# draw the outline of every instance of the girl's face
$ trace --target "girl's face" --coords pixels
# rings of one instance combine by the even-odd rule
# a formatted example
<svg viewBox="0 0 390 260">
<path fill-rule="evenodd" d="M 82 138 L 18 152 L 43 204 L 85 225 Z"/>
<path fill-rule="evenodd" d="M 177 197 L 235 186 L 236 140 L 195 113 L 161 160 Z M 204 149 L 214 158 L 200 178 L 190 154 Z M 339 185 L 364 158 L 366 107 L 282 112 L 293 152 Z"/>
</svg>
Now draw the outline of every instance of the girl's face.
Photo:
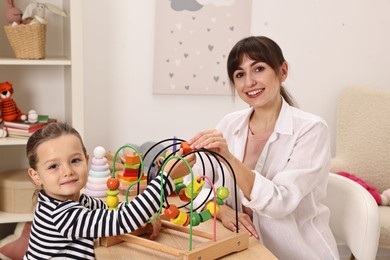
<svg viewBox="0 0 390 260">
<path fill-rule="evenodd" d="M 80 191 L 86 185 L 88 174 L 88 158 L 84 154 L 82 145 L 79 139 L 73 135 L 62 135 L 60 137 L 46 141 L 38 146 L 37 151 L 38 162 L 35 170 L 31 168 L 28 171 L 30 176 L 38 187 L 42 187 L 46 194 L 54 198 L 63 201 L 68 200 L 79 201 Z"/>
<path fill-rule="evenodd" d="M 276 102 L 280 102 L 280 86 L 287 76 L 288 68 L 287 63 L 283 63 L 280 69 L 280 75 L 277 75 L 275 71 L 266 63 L 253 61 L 245 55 L 239 68 L 233 73 L 234 85 L 236 90 L 241 99 L 254 108 L 263 108 L 272 107 Z"/>
</svg>

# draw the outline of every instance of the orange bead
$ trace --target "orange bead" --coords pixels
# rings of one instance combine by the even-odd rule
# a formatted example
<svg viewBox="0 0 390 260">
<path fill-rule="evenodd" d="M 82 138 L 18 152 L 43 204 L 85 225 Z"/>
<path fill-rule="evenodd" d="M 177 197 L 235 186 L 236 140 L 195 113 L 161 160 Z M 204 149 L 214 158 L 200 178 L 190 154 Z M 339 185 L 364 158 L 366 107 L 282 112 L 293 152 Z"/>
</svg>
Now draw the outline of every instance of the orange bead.
<svg viewBox="0 0 390 260">
<path fill-rule="evenodd" d="M 136 154 L 132 154 L 130 155 L 126 155 L 125 158 L 125 163 L 129 165 L 141 164 L 140 163 L 140 159 L 138 155 Z"/>
<path fill-rule="evenodd" d="M 107 186 L 110 190 L 114 190 L 118 189 L 120 184 L 118 179 L 114 178 L 109 178 L 107 181 Z"/>
<path fill-rule="evenodd" d="M 181 143 L 181 147 L 183 150 L 183 154 L 186 154 L 192 151 L 192 149 L 188 143 L 187 142 L 183 142 Z"/>
<path fill-rule="evenodd" d="M 171 204 L 169 207 L 164 210 L 164 214 L 171 219 L 174 218 L 175 218 L 179 215 L 179 211 L 176 205 Z"/>
</svg>

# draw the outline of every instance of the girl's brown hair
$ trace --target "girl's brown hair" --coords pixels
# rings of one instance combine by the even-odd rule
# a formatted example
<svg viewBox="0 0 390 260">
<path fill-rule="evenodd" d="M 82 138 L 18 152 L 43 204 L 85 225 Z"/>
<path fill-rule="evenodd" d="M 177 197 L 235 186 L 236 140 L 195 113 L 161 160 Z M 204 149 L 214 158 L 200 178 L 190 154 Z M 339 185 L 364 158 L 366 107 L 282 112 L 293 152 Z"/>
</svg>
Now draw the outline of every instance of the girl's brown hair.
<svg viewBox="0 0 390 260">
<path fill-rule="evenodd" d="M 252 60 L 260 62 L 265 62 L 275 71 L 276 75 L 280 76 L 280 68 L 285 61 L 281 48 L 272 40 L 264 36 L 251 36 L 241 40 L 235 44 L 229 54 L 227 62 L 227 70 L 233 93 L 235 92 L 234 85 L 234 80 L 233 76 L 234 72 L 238 69 L 245 55 Z M 297 105 L 293 98 L 283 86 L 281 86 L 280 91 L 282 96 L 286 101 L 286 102 L 292 106 Z"/>
<path fill-rule="evenodd" d="M 38 158 L 36 152 L 39 145 L 49 140 L 57 138 L 63 135 L 73 135 L 77 137 L 80 141 L 82 145 L 84 154 L 87 157 L 87 153 L 81 137 L 77 130 L 68 124 L 63 122 L 54 122 L 56 123 L 51 123 L 43 128 L 40 129 L 33 133 L 33 134 L 28 140 L 26 149 L 26 153 L 28 161 L 30 167 L 36 170 L 36 166 L 38 162 Z"/>
</svg>

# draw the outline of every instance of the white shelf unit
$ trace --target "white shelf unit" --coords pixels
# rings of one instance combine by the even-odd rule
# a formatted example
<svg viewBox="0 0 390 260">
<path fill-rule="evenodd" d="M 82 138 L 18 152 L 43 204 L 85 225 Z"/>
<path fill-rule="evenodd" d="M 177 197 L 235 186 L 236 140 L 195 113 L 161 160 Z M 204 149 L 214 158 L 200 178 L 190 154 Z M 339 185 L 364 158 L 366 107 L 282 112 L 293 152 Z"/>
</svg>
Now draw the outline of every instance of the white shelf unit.
<svg viewBox="0 0 390 260">
<path fill-rule="evenodd" d="M 51 117 L 70 123 L 84 136 L 84 109 L 82 31 L 82 1 L 72 0 L 50 0 L 50 3 L 60 7 L 69 15 L 65 18 L 46 11 L 46 17 L 49 21 L 46 34 L 46 58 L 39 60 L 28 60 L 16 59 L 3 29 L 0 30 L 0 82 L 9 81 L 14 85 L 14 99 L 23 114 L 34 108 L 38 113 L 47 114 Z M 25 154 L 26 139 L 8 138 L 0 138 L 0 179 L 7 170 L 27 168 L 27 162 Z M 18 214 L 0 211 L 0 224 L 32 221 L 32 214 Z M 26 0 L 17 0 L 14 4 L 22 10 L 32 1 Z M 0 6 L 0 14 L 4 14 L 7 7 L 6 1 L 1 1 Z M 3 28 L 5 24 L 4 18 L 0 23 Z"/>
</svg>

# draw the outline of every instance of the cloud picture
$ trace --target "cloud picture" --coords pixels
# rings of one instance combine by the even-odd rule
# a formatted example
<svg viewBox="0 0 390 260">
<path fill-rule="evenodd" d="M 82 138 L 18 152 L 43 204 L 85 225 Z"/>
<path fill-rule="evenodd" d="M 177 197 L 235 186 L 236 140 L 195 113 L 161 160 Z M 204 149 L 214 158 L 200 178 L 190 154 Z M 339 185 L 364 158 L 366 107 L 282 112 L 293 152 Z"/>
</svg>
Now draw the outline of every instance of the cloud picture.
<svg viewBox="0 0 390 260">
<path fill-rule="evenodd" d="M 238 40 L 250 34 L 250 27 L 251 1 L 219 0 L 158 0 L 156 4 L 155 53 L 153 93 L 158 94 L 185 94 L 208 95 L 231 95 L 226 69 L 226 62 L 229 51 Z"/>
</svg>

